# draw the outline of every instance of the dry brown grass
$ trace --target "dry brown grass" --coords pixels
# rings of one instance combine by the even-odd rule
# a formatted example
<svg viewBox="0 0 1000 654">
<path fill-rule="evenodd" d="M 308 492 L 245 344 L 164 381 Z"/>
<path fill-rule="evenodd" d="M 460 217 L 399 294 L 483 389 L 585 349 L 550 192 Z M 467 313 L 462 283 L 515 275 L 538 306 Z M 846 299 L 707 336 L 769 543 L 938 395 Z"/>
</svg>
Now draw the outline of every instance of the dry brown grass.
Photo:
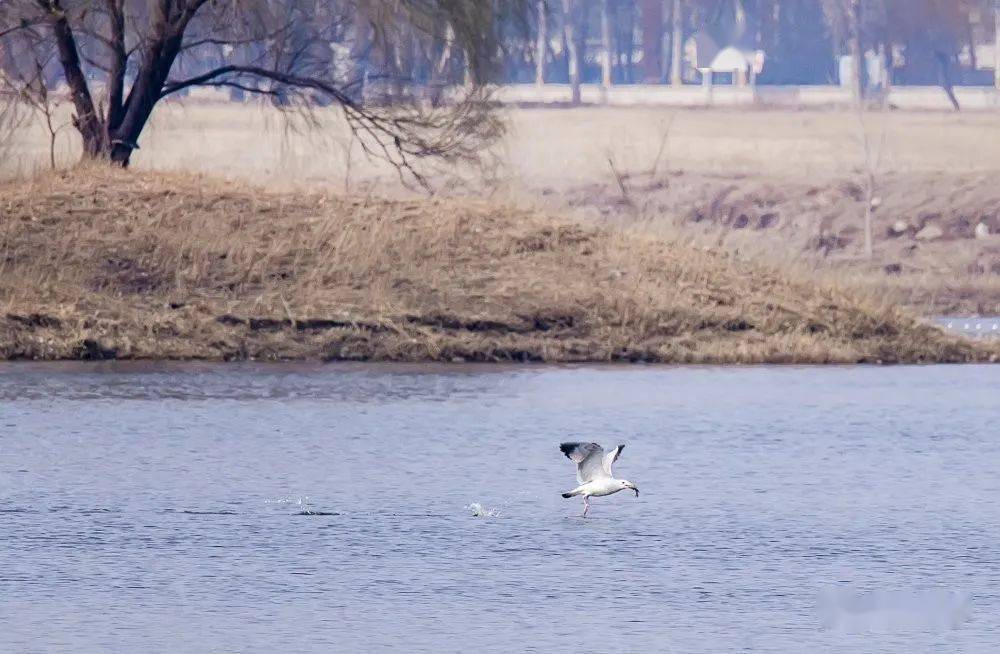
<svg viewBox="0 0 1000 654">
<path fill-rule="evenodd" d="M 511 130 L 485 180 L 481 170 L 447 171 L 433 177 L 444 195 L 492 198 L 500 203 L 617 226 L 629 225 L 662 236 L 719 248 L 775 266 L 793 265 L 809 274 L 867 288 L 922 314 L 1000 313 L 1000 235 L 984 241 L 972 238 L 973 227 L 981 221 L 1000 234 L 1000 148 L 986 147 L 1000 139 L 1000 113 L 875 112 L 865 119 L 876 162 L 875 260 L 862 257 L 864 155 L 857 116 L 852 112 L 820 111 L 674 110 L 667 108 L 590 108 L 571 110 L 536 109 L 510 110 Z M 296 129 L 272 109 L 230 104 L 169 103 L 158 109 L 134 163 L 145 170 L 200 172 L 237 179 L 271 189 L 342 190 L 385 197 L 413 197 L 399 186 L 394 172 L 364 159 L 333 111 L 319 113 L 327 120 L 321 130 Z M 37 127 L 22 129 L 11 156 L 0 162 L 0 176 L 22 174 L 47 167 L 45 130 Z M 70 129 L 60 132 L 57 159 L 68 166 L 78 157 Z M 943 228 L 944 238 L 920 243 L 912 236 L 928 223 Z M 913 228 L 899 239 L 887 236 L 888 227 L 900 218 Z M 622 203 L 622 191 L 609 166 L 609 158 L 626 181 L 630 206 Z M 658 162 L 656 175 L 644 174 Z"/>
<path fill-rule="evenodd" d="M 893 309 L 859 301 L 836 288 L 786 280 L 774 272 L 722 254 L 672 246 L 652 235 L 621 232 L 474 201 L 345 199 L 317 194 L 280 194 L 192 175 L 119 172 L 89 167 L 0 187 L 0 356 L 7 358 L 126 358 L 443 360 L 632 361 L 720 363 L 785 362 L 896 362 L 985 360 L 991 353 L 926 326 Z"/>
</svg>

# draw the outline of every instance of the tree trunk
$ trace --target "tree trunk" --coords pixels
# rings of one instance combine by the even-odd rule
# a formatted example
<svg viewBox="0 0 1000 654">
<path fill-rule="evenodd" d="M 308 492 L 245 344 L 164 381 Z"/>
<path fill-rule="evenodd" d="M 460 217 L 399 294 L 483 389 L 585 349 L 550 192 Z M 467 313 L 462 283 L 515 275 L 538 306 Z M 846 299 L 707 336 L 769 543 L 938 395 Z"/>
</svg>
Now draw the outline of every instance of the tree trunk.
<svg viewBox="0 0 1000 654">
<path fill-rule="evenodd" d="M 192 14 L 172 21 L 163 5 L 156 7 L 150 19 L 151 26 L 148 45 L 144 51 L 128 97 L 117 106 L 110 107 L 107 121 L 98 116 L 90 99 L 89 89 L 80 69 L 78 56 L 72 33 L 66 25 L 67 36 L 59 35 L 58 25 L 65 22 L 65 18 L 55 20 L 60 49 L 60 57 L 64 72 L 72 90 L 78 113 L 74 123 L 83 141 L 84 158 L 106 160 L 123 167 L 128 167 L 132 152 L 138 148 L 137 141 L 161 95 L 173 64 L 180 51 L 185 27 Z M 120 92 L 120 81 L 112 80 L 111 98 Z M 124 75 L 124 66 L 117 73 Z"/>
<path fill-rule="evenodd" d="M 994 10 L 995 35 L 994 58 L 995 88 L 1000 90 L 1000 2 L 994 0 L 995 7 Z"/>
<path fill-rule="evenodd" d="M 163 88 L 180 48 L 182 35 L 168 37 L 158 48 L 155 43 L 144 56 L 137 75 L 125 105 L 125 114 L 119 126 L 113 130 L 109 130 L 109 141 L 106 156 L 114 163 L 126 168 L 129 164 L 132 152 L 138 148 L 137 141 L 149 118 L 156 104 L 160 101 Z"/>
<path fill-rule="evenodd" d="M 951 65 L 950 56 L 943 51 L 937 50 L 934 54 L 939 64 L 940 76 L 940 83 L 955 111 L 961 111 L 961 106 L 954 92 L 954 87 L 951 74 Z"/>
<path fill-rule="evenodd" d="M 439 102 L 441 90 L 448 82 L 448 73 L 453 53 L 453 47 L 455 39 L 455 32 L 450 22 L 446 27 L 445 36 L 445 40 L 438 60 L 432 72 L 431 84 L 435 89 L 435 103 Z"/>
<path fill-rule="evenodd" d="M 679 86 L 683 84 L 682 73 L 683 39 L 683 15 L 684 5 L 683 0 L 673 0 L 672 19 L 671 46 L 671 73 L 670 80 L 672 86 Z"/>
<path fill-rule="evenodd" d="M 350 83 L 356 89 L 352 96 L 358 100 L 362 100 L 365 96 L 370 45 L 371 45 L 371 29 L 366 11 L 360 5 L 349 28 L 350 32 L 350 59 L 352 66 Z"/>
<path fill-rule="evenodd" d="M 627 84 L 635 83 L 634 66 L 635 38 L 635 22 L 636 16 L 634 3 L 625 4 L 626 16 L 624 34 L 619 29 L 617 38 L 620 42 L 619 49 L 623 50 L 623 55 L 618 61 L 624 61 L 624 71 L 622 77 Z"/>
<path fill-rule="evenodd" d="M 848 7 L 848 46 L 853 68 L 850 83 L 855 105 L 860 106 L 864 100 L 864 84 L 863 67 L 864 63 L 861 28 L 861 5 L 860 0 L 849 0 Z"/>
<path fill-rule="evenodd" d="M 124 93 L 128 54 L 126 47 L 124 3 L 112 0 L 108 2 L 109 18 L 111 36 L 109 46 L 111 53 L 111 63 L 108 70 L 107 95 L 107 115 L 105 128 L 106 132 L 117 128 L 124 117 Z"/>
<path fill-rule="evenodd" d="M 572 94 L 571 103 L 575 106 L 581 103 L 581 66 L 578 37 L 578 27 L 574 0 L 563 0 L 564 26 L 564 32 L 567 49 L 568 76 Z"/>
<path fill-rule="evenodd" d="M 612 85 L 614 50 L 611 28 L 610 0 L 602 0 L 600 17 L 601 27 L 602 57 L 602 88 L 605 95 Z"/>
<path fill-rule="evenodd" d="M 882 47 L 882 53 L 884 69 L 883 92 L 884 97 L 887 103 L 894 82 L 895 61 L 894 59 L 893 44 L 888 37 Z"/>
<path fill-rule="evenodd" d="M 963 17 L 966 29 L 966 40 L 969 51 L 970 61 L 969 70 L 975 72 L 978 68 L 977 43 L 971 13 L 965 12 Z"/>
<path fill-rule="evenodd" d="M 662 72 L 661 63 L 662 59 L 663 23 L 663 0 L 642 0 L 641 26 L 643 59 L 643 83 L 653 84 L 662 82 Z"/>
<path fill-rule="evenodd" d="M 107 147 L 102 121 L 97 113 L 86 78 L 82 70 L 76 40 L 65 13 L 49 5 L 53 33 L 56 41 L 58 55 L 74 106 L 73 124 L 80 134 L 83 141 L 84 156 L 88 158 L 100 157 Z"/>
<path fill-rule="evenodd" d="M 538 86 L 545 85 L 545 65 L 546 61 L 548 33 L 546 8 L 544 0 L 537 0 L 537 35 L 535 51 L 535 81 Z"/>
</svg>

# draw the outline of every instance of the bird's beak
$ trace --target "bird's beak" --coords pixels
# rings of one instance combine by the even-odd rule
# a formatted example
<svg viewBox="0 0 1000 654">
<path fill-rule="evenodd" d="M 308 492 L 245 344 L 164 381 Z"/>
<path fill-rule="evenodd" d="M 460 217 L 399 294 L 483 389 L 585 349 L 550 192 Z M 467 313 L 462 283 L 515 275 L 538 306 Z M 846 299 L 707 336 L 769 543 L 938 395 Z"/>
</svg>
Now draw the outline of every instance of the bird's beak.
<svg viewBox="0 0 1000 654">
<path fill-rule="evenodd" d="M 639 496 L 639 489 L 634 485 L 630 485 L 631 489 L 634 490 L 635 494 L 635 497 L 638 498 Z"/>
</svg>

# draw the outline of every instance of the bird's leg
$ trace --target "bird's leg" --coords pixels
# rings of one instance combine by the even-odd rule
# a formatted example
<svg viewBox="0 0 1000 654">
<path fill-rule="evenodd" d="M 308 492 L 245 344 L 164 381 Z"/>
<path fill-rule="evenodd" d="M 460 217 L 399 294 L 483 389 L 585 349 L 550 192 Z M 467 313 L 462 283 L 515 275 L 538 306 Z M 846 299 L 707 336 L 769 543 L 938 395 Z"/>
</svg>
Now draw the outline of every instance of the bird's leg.
<svg viewBox="0 0 1000 654">
<path fill-rule="evenodd" d="M 582 517 L 586 517 L 590 507 L 588 499 L 589 499 L 585 494 L 584 499 L 584 504 L 585 506 L 584 511 Z"/>
</svg>

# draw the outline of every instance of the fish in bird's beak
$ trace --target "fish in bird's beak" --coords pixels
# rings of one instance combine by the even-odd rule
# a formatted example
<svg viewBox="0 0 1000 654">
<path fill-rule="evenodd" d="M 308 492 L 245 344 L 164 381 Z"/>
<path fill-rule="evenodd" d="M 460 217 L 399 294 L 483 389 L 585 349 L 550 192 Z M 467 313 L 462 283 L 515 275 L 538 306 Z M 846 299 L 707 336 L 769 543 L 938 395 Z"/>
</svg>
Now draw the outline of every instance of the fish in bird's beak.
<svg viewBox="0 0 1000 654">
<path fill-rule="evenodd" d="M 639 496 L 639 490 L 638 488 L 633 486 L 633 489 L 635 493 L 635 497 L 638 498 Z"/>
</svg>

